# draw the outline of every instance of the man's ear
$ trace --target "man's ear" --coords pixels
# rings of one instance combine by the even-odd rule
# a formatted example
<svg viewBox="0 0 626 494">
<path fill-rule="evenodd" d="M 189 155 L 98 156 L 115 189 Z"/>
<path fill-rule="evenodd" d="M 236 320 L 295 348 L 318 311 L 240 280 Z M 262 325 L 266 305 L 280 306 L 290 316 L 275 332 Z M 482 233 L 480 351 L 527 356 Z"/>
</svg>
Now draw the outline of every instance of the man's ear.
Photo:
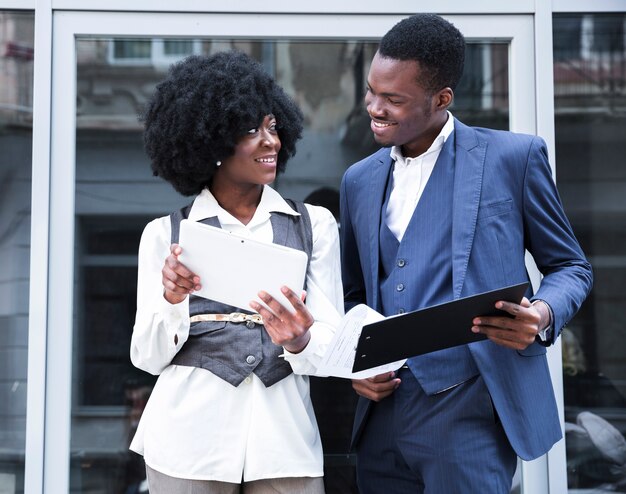
<svg viewBox="0 0 626 494">
<path fill-rule="evenodd" d="M 452 88 L 446 87 L 437 92 L 435 95 L 434 101 L 435 109 L 439 111 L 447 110 L 452 103 L 454 98 L 454 94 Z"/>
</svg>

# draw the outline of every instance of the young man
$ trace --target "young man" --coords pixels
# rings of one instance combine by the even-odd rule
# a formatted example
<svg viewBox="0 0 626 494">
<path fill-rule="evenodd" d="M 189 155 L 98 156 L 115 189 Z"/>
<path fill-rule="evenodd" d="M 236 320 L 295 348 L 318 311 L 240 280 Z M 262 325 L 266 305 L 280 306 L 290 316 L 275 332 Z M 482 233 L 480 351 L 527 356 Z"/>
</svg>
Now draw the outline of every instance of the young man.
<svg viewBox="0 0 626 494">
<path fill-rule="evenodd" d="M 524 250 L 530 251 L 544 277 L 536 293 L 529 290 L 520 305 L 500 301 L 495 305 L 515 317 L 476 317 L 468 331 L 485 333 L 487 340 L 409 359 L 399 371 L 352 383 L 359 396 L 352 441 L 357 451 L 357 474 L 360 493 L 509 493 L 517 456 L 529 461 L 547 452 L 562 436 L 545 353 L 585 299 L 592 285 L 592 272 L 564 214 L 550 171 L 545 143 L 538 137 L 464 126 L 448 112 L 455 86 L 462 75 L 465 43 L 461 32 L 439 16 L 427 14 L 413 16 L 397 24 L 384 36 L 370 67 L 365 101 L 375 139 L 384 148 L 350 167 L 343 178 L 341 192 L 341 227 L 343 275 L 346 309 L 363 302 L 387 316 L 414 310 L 528 280 Z"/>
</svg>

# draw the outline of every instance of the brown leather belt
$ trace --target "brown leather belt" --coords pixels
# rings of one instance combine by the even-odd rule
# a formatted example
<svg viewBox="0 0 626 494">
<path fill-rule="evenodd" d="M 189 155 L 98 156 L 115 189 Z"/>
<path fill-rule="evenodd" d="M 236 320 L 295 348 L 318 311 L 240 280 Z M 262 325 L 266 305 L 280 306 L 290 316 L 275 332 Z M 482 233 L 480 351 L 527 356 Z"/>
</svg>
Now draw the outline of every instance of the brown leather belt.
<svg viewBox="0 0 626 494">
<path fill-rule="evenodd" d="M 241 323 L 246 323 L 250 322 L 262 325 L 263 323 L 262 316 L 259 314 L 248 314 L 235 312 L 230 314 L 199 314 L 190 317 L 190 323 L 199 322 L 205 322 L 209 321 Z"/>
</svg>

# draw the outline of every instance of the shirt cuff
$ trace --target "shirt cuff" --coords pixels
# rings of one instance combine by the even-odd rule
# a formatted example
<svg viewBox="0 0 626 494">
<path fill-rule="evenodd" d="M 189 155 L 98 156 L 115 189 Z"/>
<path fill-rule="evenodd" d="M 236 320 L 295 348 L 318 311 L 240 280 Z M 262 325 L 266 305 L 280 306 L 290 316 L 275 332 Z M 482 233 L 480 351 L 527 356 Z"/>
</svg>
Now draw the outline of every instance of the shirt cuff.
<svg viewBox="0 0 626 494">
<path fill-rule="evenodd" d="M 187 297 L 181 302 L 177 304 L 172 304 L 163 297 L 159 308 L 164 327 L 168 333 L 168 342 L 173 345 L 178 351 L 188 337 L 188 329 L 190 325 L 189 316 L 189 297 Z"/>
<path fill-rule="evenodd" d="M 284 350 L 284 356 L 286 360 L 291 361 L 307 359 L 313 356 L 323 356 L 327 346 L 327 342 L 322 337 L 319 330 L 315 327 L 322 323 L 315 323 L 309 328 L 310 336 L 309 342 L 303 350 L 297 353 L 292 353 L 285 349 Z"/>
<path fill-rule="evenodd" d="M 532 301 L 533 305 L 538 302 L 543 302 L 547 308 L 549 313 L 549 322 L 547 326 L 538 332 L 537 336 L 540 342 L 545 343 L 549 343 L 552 338 L 554 318 L 553 312 L 551 306 L 544 300 L 540 299 L 536 299 Z"/>
<path fill-rule="evenodd" d="M 309 330 L 311 337 L 306 347 L 300 352 L 296 354 L 290 352 L 284 349 L 283 357 L 291 366 L 294 373 L 302 375 L 317 375 L 317 369 L 323 358 L 329 342 L 332 337 L 332 331 L 327 331 L 328 327 L 325 323 L 315 322 Z"/>
</svg>

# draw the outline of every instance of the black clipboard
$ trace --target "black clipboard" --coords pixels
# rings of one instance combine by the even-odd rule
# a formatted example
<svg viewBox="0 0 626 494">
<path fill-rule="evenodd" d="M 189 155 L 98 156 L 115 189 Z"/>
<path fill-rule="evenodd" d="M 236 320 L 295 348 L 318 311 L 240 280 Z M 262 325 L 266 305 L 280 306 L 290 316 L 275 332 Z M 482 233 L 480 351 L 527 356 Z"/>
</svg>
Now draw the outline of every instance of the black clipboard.
<svg viewBox="0 0 626 494">
<path fill-rule="evenodd" d="M 381 321 L 364 326 L 357 345 L 354 364 L 352 371 L 356 372 L 391 362 L 486 339 L 485 335 L 471 332 L 472 320 L 477 316 L 505 315 L 510 317 L 508 313 L 495 309 L 495 303 L 500 300 L 519 303 L 523 297 L 528 286 L 528 282 L 514 285 L 455 300 L 404 314 L 389 317 Z"/>
</svg>

